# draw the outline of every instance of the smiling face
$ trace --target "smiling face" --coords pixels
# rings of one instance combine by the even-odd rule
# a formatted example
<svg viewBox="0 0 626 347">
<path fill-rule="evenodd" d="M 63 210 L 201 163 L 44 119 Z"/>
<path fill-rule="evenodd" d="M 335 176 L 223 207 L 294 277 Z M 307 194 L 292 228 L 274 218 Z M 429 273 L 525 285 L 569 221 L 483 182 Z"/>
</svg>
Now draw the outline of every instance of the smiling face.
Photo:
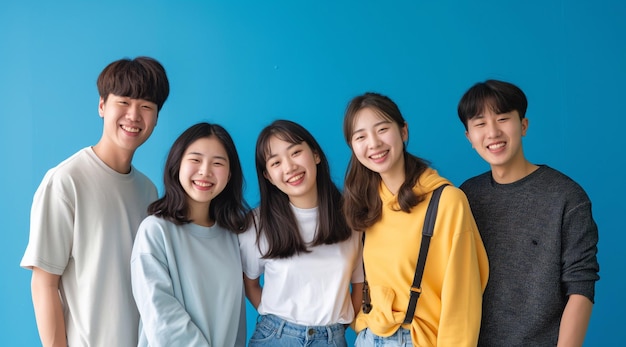
<svg viewBox="0 0 626 347">
<path fill-rule="evenodd" d="M 150 137 L 156 125 L 158 112 L 156 104 L 152 102 L 141 99 L 134 99 L 110 94 L 105 102 L 103 98 L 100 98 L 99 105 L 99 113 L 104 121 L 104 126 L 102 142 L 106 147 L 130 152 L 132 153 Z"/>
<path fill-rule="evenodd" d="M 184 152 L 180 166 L 179 177 L 180 183 L 187 195 L 187 199 L 190 209 L 191 219 L 200 224 L 208 217 L 208 211 L 211 201 L 222 192 L 228 183 L 230 175 L 228 155 L 223 145 L 215 136 L 201 138 L 191 143 Z"/>
<path fill-rule="evenodd" d="M 397 185 L 390 182 L 404 181 L 404 143 L 408 138 L 408 129 L 406 124 L 402 127 L 370 108 L 366 107 L 359 110 L 355 115 L 353 129 L 351 136 L 350 143 L 352 149 L 355 156 L 360 163 L 369 169 L 380 174 L 382 179 L 389 187 Z"/>
<path fill-rule="evenodd" d="M 271 183 L 288 196 L 291 203 L 295 206 L 301 208 L 312 208 L 318 205 L 317 192 L 317 165 L 320 161 L 320 156 L 313 152 L 309 145 L 305 142 L 298 143 L 294 144 L 280 139 L 273 135 L 269 140 L 269 154 L 266 158 L 265 174 L 264 175 Z"/>
<path fill-rule="evenodd" d="M 468 120 L 468 127 L 466 132 L 466 136 L 476 151 L 485 161 L 489 163 L 493 171 L 498 171 L 500 175 L 523 168 L 526 162 L 523 152 L 522 143 L 522 137 L 526 135 L 528 124 L 528 118 L 520 119 L 519 113 L 515 110 L 507 113 L 497 114 L 489 107 L 485 107 L 485 110 L 480 114 Z"/>
</svg>

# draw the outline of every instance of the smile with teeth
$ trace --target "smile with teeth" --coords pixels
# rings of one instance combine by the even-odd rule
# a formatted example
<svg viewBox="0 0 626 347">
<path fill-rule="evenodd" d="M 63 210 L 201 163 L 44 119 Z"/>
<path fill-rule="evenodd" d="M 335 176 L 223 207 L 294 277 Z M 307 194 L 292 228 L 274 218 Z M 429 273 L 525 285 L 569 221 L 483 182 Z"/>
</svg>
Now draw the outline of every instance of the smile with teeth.
<svg viewBox="0 0 626 347">
<path fill-rule="evenodd" d="M 194 181 L 195 184 L 201 187 L 211 187 L 213 184 L 209 182 Z"/>
<path fill-rule="evenodd" d="M 375 159 L 375 160 L 378 159 L 382 158 L 387 155 L 388 151 L 383 151 L 385 152 L 378 153 L 370 156 L 370 158 Z"/>
<path fill-rule="evenodd" d="M 505 146 L 505 143 L 503 142 L 499 142 L 499 143 L 488 145 L 487 148 L 491 150 L 495 150 L 501 148 Z"/>
<path fill-rule="evenodd" d="M 138 128 L 130 127 L 123 125 L 121 125 L 121 128 L 126 131 L 129 132 L 133 133 L 137 133 L 141 130 Z"/>
<path fill-rule="evenodd" d="M 302 174 L 299 174 L 295 176 L 293 176 L 287 180 L 288 183 L 292 183 L 297 181 L 301 179 L 304 175 L 304 173 L 300 173 Z"/>
</svg>

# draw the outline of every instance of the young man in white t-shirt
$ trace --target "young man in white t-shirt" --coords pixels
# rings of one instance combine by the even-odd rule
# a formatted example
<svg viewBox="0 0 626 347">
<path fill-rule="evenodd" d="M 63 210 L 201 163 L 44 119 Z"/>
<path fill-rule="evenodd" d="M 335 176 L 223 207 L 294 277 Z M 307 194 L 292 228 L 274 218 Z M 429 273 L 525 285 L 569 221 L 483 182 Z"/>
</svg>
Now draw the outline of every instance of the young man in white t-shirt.
<svg viewBox="0 0 626 347">
<path fill-rule="evenodd" d="M 120 59 L 109 64 L 98 77 L 97 85 L 100 96 L 98 110 L 103 122 L 102 136 L 96 145 L 82 149 L 47 172 L 34 196 L 31 213 L 29 242 L 20 265 L 32 271 L 32 297 L 39 333 L 43 346 L 132 346 L 137 344 L 137 332 L 139 317 L 132 295 L 130 276 L 130 255 L 137 227 L 146 215 L 146 207 L 157 198 L 157 190 L 151 180 L 132 166 L 132 159 L 136 149 L 149 138 L 157 122 L 158 114 L 169 94 L 169 83 L 164 67 L 157 61 L 148 57 L 138 57 L 134 59 Z"/>
</svg>

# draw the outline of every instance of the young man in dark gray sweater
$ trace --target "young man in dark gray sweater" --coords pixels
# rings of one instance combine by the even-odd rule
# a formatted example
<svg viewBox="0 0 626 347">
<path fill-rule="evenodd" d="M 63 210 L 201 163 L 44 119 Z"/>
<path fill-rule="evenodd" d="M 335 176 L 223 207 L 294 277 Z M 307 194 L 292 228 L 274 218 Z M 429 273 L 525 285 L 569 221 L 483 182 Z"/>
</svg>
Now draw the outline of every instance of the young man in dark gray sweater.
<svg viewBox="0 0 626 347">
<path fill-rule="evenodd" d="M 525 116 L 528 101 L 522 90 L 510 83 L 489 79 L 471 87 L 463 96 L 458 105 L 458 114 L 466 130 L 466 136 L 475 150 L 491 167 L 490 171 L 469 179 L 460 186 L 467 196 L 489 257 L 490 275 L 484 296 L 479 346 L 582 346 L 593 306 L 595 282 L 599 279 L 599 267 L 596 256 L 598 236 L 597 227 L 592 217 L 591 203 L 585 191 L 569 177 L 545 165 L 535 165 L 525 158 L 521 141 L 528 129 L 528 120 Z"/>
</svg>

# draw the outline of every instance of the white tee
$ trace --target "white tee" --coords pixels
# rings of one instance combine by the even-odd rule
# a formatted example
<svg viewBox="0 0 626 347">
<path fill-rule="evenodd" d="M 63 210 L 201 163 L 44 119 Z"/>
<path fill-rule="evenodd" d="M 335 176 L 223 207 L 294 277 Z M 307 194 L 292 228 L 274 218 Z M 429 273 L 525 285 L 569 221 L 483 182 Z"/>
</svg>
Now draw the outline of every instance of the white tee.
<svg viewBox="0 0 626 347">
<path fill-rule="evenodd" d="M 50 273 L 61 276 L 59 293 L 61 297 L 69 346 L 136 346 L 137 342 L 139 315 L 132 295 L 130 272 L 130 257 L 135 234 L 140 223 L 147 215 L 147 206 L 158 197 L 156 188 L 148 178 L 133 167 L 129 174 L 120 174 L 109 167 L 96 156 L 92 149 L 88 147 L 78 152 L 47 172 L 34 196 L 31 213 L 29 242 L 20 265 L 25 268 L 38 267 Z"/>
<path fill-rule="evenodd" d="M 363 272 L 360 233 L 354 232 L 348 240 L 330 245 L 321 245 L 309 248 L 310 252 L 281 259 L 261 259 L 262 255 L 268 247 L 265 237 L 260 240 L 261 251 L 256 245 L 256 231 L 254 226 L 239 236 L 243 270 L 248 278 L 255 279 L 264 274 L 262 298 L 257 310 L 260 315 L 272 314 L 296 324 L 313 326 L 328 325 L 337 323 L 350 324 L 355 316 L 350 295 L 350 283 L 363 283 Z M 292 205 L 291 207 L 298 221 L 303 240 L 309 244 L 314 238 L 318 219 L 318 209 L 299 209 Z"/>
</svg>

